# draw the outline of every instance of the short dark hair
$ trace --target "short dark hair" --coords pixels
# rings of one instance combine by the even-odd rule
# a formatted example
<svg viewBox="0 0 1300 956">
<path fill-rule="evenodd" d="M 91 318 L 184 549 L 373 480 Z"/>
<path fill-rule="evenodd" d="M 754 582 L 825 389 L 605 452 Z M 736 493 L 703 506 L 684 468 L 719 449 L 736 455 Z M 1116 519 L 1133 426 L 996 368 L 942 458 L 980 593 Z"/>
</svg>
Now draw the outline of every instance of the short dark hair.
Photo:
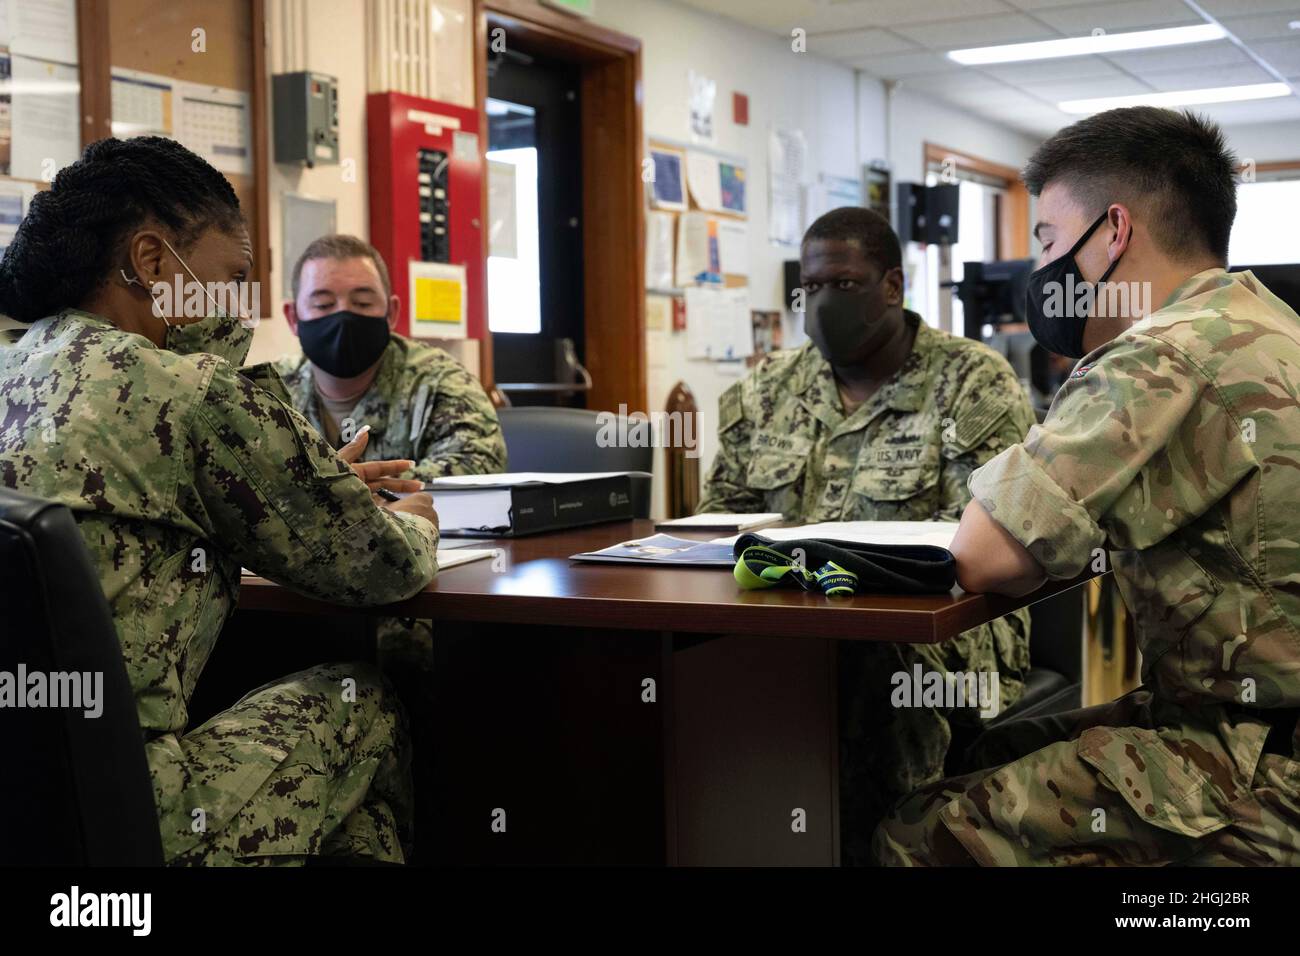
<svg viewBox="0 0 1300 956">
<path fill-rule="evenodd" d="M 383 285 L 385 296 L 391 295 L 391 286 L 389 274 L 385 263 L 380 253 L 372 245 L 356 236 L 344 234 L 333 234 L 321 237 L 310 243 L 294 265 L 292 275 L 292 297 L 296 301 L 299 293 L 301 273 L 305 262 L 314 259 L 333 259 L 368 258 L 373 261 Z"/>
<path fill-rule="evenodd" d="M 902 261 L 900 243 L 888 220 L 875 211 L 862 207 L 845 206 L 829 211 L 814 221 L 803 236 L 803 244 L 813 240 L 837 240 L 857 243 L 868 260 L 878 266 L 883 274 L 893 268 L 901 267 Z"/>
<path fill-rule="evenodd" d="M 1215 123 L 1194 113 L 1147 106 L 1113 109 L 1083 119 L 1054 134 L 1035 151 L 1021 175 L 1030 192 L 1037 197 L 1049 183 L 1061 183 L 1094 215 L 1100 215 L 1108 203 L 1121 201 L 1145 212 L 1151 235 L 1166 253 L 1181 260 L 1208 253 L 1226 263 L 1230 234 L 1236 211 L 1236 158 L 1226 145 L 1222 131 Z"/>
<path fill-rule="evenodd" d="M 58 171 L 49 189 L 36 193 L 0 263 L 0 312 L 26 324 L 80 304 L 116 272 L 124 241 L 132 231 L 154 221 L 172 229 L 182 249 L 187 249 L 211 226 L 232 233 L 243 223 L 238 199 L 228 180 L 209 163 L 174 140 L 150 135 L 121 140 L 109 138 L 88 145 L 80 159 Z"/>
</svg>

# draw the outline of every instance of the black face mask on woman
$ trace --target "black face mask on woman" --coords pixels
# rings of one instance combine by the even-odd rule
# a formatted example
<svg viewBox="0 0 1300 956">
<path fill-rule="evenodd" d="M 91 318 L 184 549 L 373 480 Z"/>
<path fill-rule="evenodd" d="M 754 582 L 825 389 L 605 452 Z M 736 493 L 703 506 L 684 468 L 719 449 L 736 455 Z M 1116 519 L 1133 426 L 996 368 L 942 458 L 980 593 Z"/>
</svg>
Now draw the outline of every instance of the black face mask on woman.
<svg viewBox="0 0 1300 956">
<path fill-rule="evenodd" d="M 1083 335 L 1088 316 L 1075 307 L 1081 300 L 1079 293 L 1091 286 L 1082 275 L 1075 260 L 1075 255 L 1107 217 L 1108 211 L 1101 214 L 1066 253 L 1030 274 L 1026 294 L 1026 317 L 1032 336 L 1044 349 L 1076 360 L 1084 355 Z M 1087 303 L 1094 303 L 1098 289 L 1110 276 L 1123 256 L 1114 260 L 1086 296 Z"/>
<path fill-rule="evenodd" d="M 878 346 L 889 331 L 880 320 L 883 310 L 876 292 L 876 286 L 858 291 L 840 290 L 829 284 L 808 296 L 804 330 L 823 356 L 833 365 L 846 366 L 862 360 L 872 353 L 874 344 Z"/>
<path fill-rule="evenodd" d="M 298 334 L 303 351 L 313 364 L 332 376 L 345 379 L 358 376 L 380 360 L 390 339 L 390 331 L 386 315 L 374 316 L 343 310 L 314 319 L 298 321 Z"/>
</svg>

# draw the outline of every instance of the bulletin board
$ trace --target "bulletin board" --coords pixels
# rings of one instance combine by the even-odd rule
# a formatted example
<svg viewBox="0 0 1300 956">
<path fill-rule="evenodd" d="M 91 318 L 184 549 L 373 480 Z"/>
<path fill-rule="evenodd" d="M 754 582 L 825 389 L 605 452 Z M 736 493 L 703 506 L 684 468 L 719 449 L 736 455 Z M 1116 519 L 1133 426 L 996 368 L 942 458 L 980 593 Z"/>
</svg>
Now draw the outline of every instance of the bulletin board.
<svg viewBox="0 0 1300 956">
<path fill-rule="evenodd" d="M 19 4 L 0 4 L 0 78 L 6 91 L 0 95 L 0 252 L 8 246 L 35 193 L 48 187 L 48 182 L 62 165 L 74 161 L 80 152 L 80 87 L 76 0 L 33 0 Z"/>
<path fill-rule="evenodd" d="M 264 290 L 263 307 L 268 307 L 270 293 L 270 242 L 267 218 L 267 116 L 265 72 L 265 0 L 92 0 L 81 7 L 99 19 L 96 23 L 82 23 L 82 51 L 90 69 L 83 69 L 85 113 L 94 117 L 93 139 L 103 135 L 137 135 L 130 129 L 113 130 L 113 74 L 154 75 L 190 92 L 207 88 L 213 96 L 190 96 L 188 114 L 173 114 L 173 124 L 186 123 L 187 145 L 204 153 L 203 144 L 221 144 L 224 159 L 213 163 L 227 177 L 240 201 L 254 247 L 254 273 Z M 241 102 L 246 132 L 247 157 L 231 151 L 230 130 L 238 127 Z M 173 109 L 182 106 L 173 96 Z"/>
<path fill-rule="evenodd" d="M 657 334 L 668 327 L 685 333 L 687 358 L 726 361 L 748 359 L 754 352 L 754 334 L 749 302 L 748 162 L 744 158 L 700 146 L 652 137 L 649 143 L 646 184 L 648 203 L 646 246 L 647 328 Z"/>
</svg>

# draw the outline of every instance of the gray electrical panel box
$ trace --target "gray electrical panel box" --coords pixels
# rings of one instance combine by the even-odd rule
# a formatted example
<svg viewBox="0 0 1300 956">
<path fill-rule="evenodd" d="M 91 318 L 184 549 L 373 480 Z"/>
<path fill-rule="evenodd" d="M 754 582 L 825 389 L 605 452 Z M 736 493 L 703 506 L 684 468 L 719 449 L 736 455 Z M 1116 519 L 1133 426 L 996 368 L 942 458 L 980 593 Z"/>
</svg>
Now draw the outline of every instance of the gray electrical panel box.
<svg viewBox="0 0 1300 956">
<path fill-rule="evenodd" d="M 290 164 L 305 164 L 308 168 L 320 164 L 339 164 L 337 81 L 334 77 L 312 71 L 273 75 L 272 81 L 275 162 Z"/>
</svg>

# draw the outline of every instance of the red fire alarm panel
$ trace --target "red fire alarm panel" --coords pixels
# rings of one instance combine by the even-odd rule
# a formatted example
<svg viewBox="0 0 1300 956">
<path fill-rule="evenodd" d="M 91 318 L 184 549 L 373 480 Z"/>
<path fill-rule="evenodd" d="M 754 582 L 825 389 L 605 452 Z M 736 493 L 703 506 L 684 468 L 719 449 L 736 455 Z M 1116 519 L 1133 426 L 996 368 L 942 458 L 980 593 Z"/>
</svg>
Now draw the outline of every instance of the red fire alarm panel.
<svg viewBox="0 0 1300 956">
<path fill-rule="evenodd" d="M 417 337 L 448 338 L 483 338 L 486 331 L 484 283 L 485 269 L 481 224 L 482 178 L 478 114 L 472 109 L 390 91 L 367 96 L 369 164 L 370 240 L 387 262 L 395 294 L 401 297 L 403 309 L 397 332 Z"/>
</svg>

